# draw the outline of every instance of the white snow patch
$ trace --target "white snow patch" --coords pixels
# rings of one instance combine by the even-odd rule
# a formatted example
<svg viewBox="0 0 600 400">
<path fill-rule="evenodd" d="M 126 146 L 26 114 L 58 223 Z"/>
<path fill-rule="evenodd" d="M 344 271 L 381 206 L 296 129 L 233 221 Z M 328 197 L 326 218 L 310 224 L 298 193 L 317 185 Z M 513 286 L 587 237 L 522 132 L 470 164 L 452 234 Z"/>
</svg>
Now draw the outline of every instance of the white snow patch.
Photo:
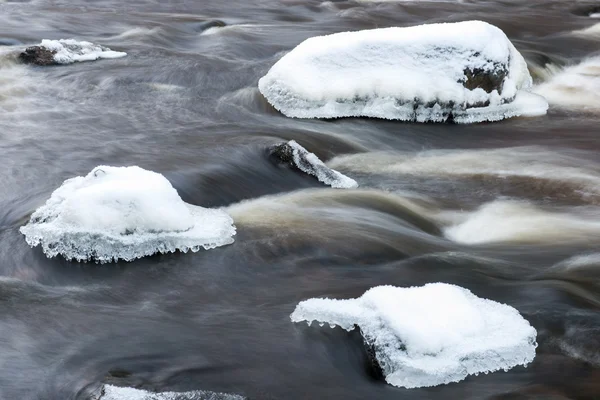
<svg viewBox="0 0 600 400">
<path fill-rule="evenodd" d="M 55 51 L 54 60 L 60 64 L 69 64 L 77 62 L 92 61 L 100 59 L 111 59 L 125 57 L 128 53 L 113 51 L 108 48 L 90 42 L 71 39 L 52 40 L 44 39 L 40 44 L 40 46 L 52 51 Z"/>
<path fill-rule="evenodd" d="M 120 387 L 109 385 L 104 385 L 103 390 L 103 394 L 96 400 L 244 400 L 242 396 L 211 392 L 207 391 L 173 392 L 167 392 L 155 393 L 143 390 L 125 387 Z"/>
<path fill-rule="evenodd" d="M 208 209 L 184 203 L 166 178 L 160 174 L 137 167 L 120 167 L 100 166 L 91 171 L 87 176 L 68 179 L 53 193 L 47 202 L 33 213 L 29 222 L 20 229 L 31 247 L 41 245 L 45 254 L 50 258 L 60 254 L 66 258 L 81 261 L 111 262 L 120 259 L 129 261 L 156 253 L 208 249 L 232 243 L 235 230 L 231 217 L 222 210 Z"/>
<path fill-rule="evenodd" d="M 588 111 L 596 111 L 600 110 L 600 57 L 594 57 L 583 61 L 579 64 L 572 66 L 566 68 L 552 77 L 547 81 L 534 88 L 535 92 L 545 97 L 551 104 L 571 109 L 578 109 Z M 598 24 L 598 33 L 600 36 L 600 24 Z"/>
<path fill-rule="evenodd" d="M 525 60 L 499 28 L 481 21 L 423 25 L 405 28 L 389 28 L 340 33 L 307 39 L 279 60 L 259 82 L 260 91 L 274 107 L 287 116 L 301 118 L 330 118 L 358 116 L 405 120 L 443 122 L 451 112 L 455 121 L 465 123 L 496 120 L 521 115 L 543 115 L 547 109 L 547 103 L 542 97 L 522 91 L 530 88 L 532 81 Z M 480 70 L 498 74 L 506 73 L 500 94 L 496 89 L 489 93 L 481 88 L 467 89 L 461 84 L 467 80 L 465 70 L 476 71 Z"/>
<path fill-rule="evenodd" d="M 460 381 L 469 375 L 509 369 L 519 365 L 528 365 L 535 356 L 537 332 L 515 309 L 507 305 L 475 296 L 469 290 L 453 285 L 442 283 L 433 283 L 420 287 L 405 288 L 389 286 L 374 287 L 359 298 L 346 300 L 326 299 L 310 299 L 299 303 L 291 317 L 292 322 L 315 321 L 337 325 L 350 331 L 358 324 L 366 344 L 373 347 L 377 359 L 389 384 L 409 388 L 426 387 Z"/>
<path fill-rule="evenodd" d="M 321 182 L 326 184 L 334 188 L 354 188 L 358 187 L 358 183 L 353 179 L 344 175 L 339 172 L 328 167 L 314 154 L 309 152 L 295 141 L 292 140 L 287 143 L 293 149 L 293 155 L 294 163 L 301 171 L 314 176 Z"/>
</svg>

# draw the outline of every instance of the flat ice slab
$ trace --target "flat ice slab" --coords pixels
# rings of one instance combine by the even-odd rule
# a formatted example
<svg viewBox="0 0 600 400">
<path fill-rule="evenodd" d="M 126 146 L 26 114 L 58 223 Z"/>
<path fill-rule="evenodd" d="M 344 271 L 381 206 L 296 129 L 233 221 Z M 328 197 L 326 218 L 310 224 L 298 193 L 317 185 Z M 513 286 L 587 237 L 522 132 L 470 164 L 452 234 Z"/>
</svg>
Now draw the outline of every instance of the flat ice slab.
<svg viewBox="0 0 600 400">
<path fill-rule="evenodd" d="M 245 400 L 242 396 L 204 391 L 176 392 L 168 392 L 156 393 L 138 389 L 108 385 L 104 385 L 102 393 L 99 397 L 90 399 L 91 400 Z"/>
<path fill-rule="evenodd" d="M 33 247 L 40 245 L 47 256 L 52 257 L 61 254 L 67 259 L 82 261 L 112 262 L 121 259 L 129 261 L 156 253 L 208 249 L 232 243 L 236 231 L 230 216 L 221 210 L 203 208 L 185 203 L 167 179 L 160 174 L 137 167 L 120 167 L 100 166 L 91 171 L 87 176 L 68 179 L 53 193 L 48 201 L 33 213 L 27 225 L 19 230 L 25 235 L 27 243 Z"/>
<path fill-rule="evenodd" d="M 451 284 L 434 283 L 419 287 L 404 288 L 389 286 L 374 287 L 357 299 L 340 300 L 315 298 L 300 302 L 291 316 L 292 322 L 311 321 L 336 325 L 350 331 L 358 324 L 367 346 L 371 347 L 388 383 L 395 386 L 410 388 L 434 386 L 462 380 L 469 375 L 509 369 L 519 365 L 526 365 L 534 359 L 536 346 L 536 331 L 513 307 L 490 300 L 479 298 L 466 289 Z"/>
<path fill-rule="evenodd" d="M 51 51 L 55 52 L 54 59 L 58 64 L 69 64 L 77 62 L 90 61 L 101 59 L 109 59 L 125 57 L 128 54 L 124 52 L 113 51 L 109 48 L 85 41 L 79 41 L 72 39 L 67 39 L 53 40 L 43 39 L 39 46 L 43 47 Z"/>
<path fill-rule="evenodd" d="M 286 116 L 300 118 L 370 117 L 422 122 L 442 122 L 450 120 L 461 123 L 492 121 L 523 115 L 532 116 L 546 114 L 548 105 L 543 97 L 527 92 L 532 83 L 525 60 L 499 28 L 481 21 L 464 22 L 423 25 L 405 28 L 389 28 L 339 33 L 307 39 L 279 60 L 259 82 L 260 91 L 272 105 Z"/>
</svg>

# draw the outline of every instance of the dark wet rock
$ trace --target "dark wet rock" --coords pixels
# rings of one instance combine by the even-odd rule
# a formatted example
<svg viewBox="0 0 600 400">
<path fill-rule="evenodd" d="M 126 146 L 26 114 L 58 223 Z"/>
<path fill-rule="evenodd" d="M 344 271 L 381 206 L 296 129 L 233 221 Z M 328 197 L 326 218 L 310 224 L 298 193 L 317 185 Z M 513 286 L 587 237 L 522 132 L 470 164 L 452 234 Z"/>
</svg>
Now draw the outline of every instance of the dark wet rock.
<svg viewBox="0 0 600 400">
<path fill-rule="evenodd" d="M 15 46 L 23 44 L 18 39 L 0 37 L 0 46 Z"/>
<path fill-rule="evenodd" d="M 593 14 L 599 14 L 600 12 L 600 4 L 590 4 L 588 5 L 579 5 L 571 9 L 572 14 L 580 16 L 583 16 L 588 17 Z"/>
<path fill-rule="evenodd" d="M 208 21 L 204 21 L 195 25 L 193 29 L 197 32 L 203 32 L 211 28 L 220 27 L 224 27 L 228 25 L 223 21 L 221 20 L 210 20 Z"/>
<path fill-rule="evenodd" d="M 466 79 L 463 83 L 466 89 L 473 90 L 479 87 L 489 93 L 495 90 L 502 94 L 503 84 L 508 74 L 508 65 L 500 64 L 495 64 L 493 69 L 489 70 L 485 70 L 480 68 L 471 69 L 467 68 L 464 72 Z"/>
<path fill-rule="evenodd" d="M 285 165 L 299 171 L 313 176 L 325 184 L 335 188 L 354 188 L 359 185 L 352 179 L 328 167 L 314 154 L 309 152 L 293 140 L 288 142 L 273 146 L 268 150 L 269 156 L 275 163 Z"/>
<path fill-rule="evenodd" d="M 377 380 L 384 380 L 385 376 L 382 368 L 376 355 L 376 350 L 374 344 L 367 341 L 361 331 L 359 326 L 355 324 L 355 329 L 361 334 L 363 341 L 364 348 L 366 356 L 366 367 L 367 371 L 371 377 Z"/>
<path fill-rule="evenodd" d="M 54 58 L 56 51 L 50 50 L 44 47 L 40 46 L 31 46 L 26 49 L 19 55 L 19 59 L 26 64 L 30 64 L 42 66 L 57 65 L 57 63 Z"/>
</svg>

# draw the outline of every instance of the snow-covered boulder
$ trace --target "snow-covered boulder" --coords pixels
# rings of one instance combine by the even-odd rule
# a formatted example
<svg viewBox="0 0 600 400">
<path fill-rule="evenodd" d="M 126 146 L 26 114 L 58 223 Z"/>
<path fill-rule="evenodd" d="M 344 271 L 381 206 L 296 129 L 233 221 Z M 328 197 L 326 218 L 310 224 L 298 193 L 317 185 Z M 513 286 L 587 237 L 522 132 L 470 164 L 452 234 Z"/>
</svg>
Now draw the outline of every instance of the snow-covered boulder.
<svg viewBox="0 0 600 400">
<path fill-rule="evenodd" d="M 456 23 L 433 24 L 402 28 L 389 28 L 339 33 L 307 39 L 279 60 L 259 82 L 259 90 L 271 104 L 286 116 L 301 118 L 371 117 L 423 122 L 442 122 L 451 120 L 461 123 L 492 121 L 522 115 L 543 115 L 549 106 L 543 97 L 526 92 L 533 84 L 525 60 L 499 28 L 481 21 L 468 21 Z"/>
<path fill-rule="evenodd" d="M 291 317 L 292 322 L 313 321 L 337 325 L 346 330 L 352 330 L 358 325 L 368 348 L 375 357 L 388 383 L 395 386 L 410 388 L 434 386 L 462 380 L 468 375 L 509 369 L 519 365 L 526 365 L 532 361 L 535 355 L 537 331 L 511 306 L 474 296 L 469 290 L 453 285 L 441 283 L 433 283 L 420 287 L 403 288 L 390 286 L 381 286 L 370 289 L 361 298 L 344 300 L 326 299 L 310 299 L 299 303 Z"/>
<path fill-rule="evenodd" d="M 19 230 L 25 235 L 27 243 L 33 247 L 40 245 L 47 256 L 52 257 L 61 254 L 67 259 L 82 261 L 111 262 L 120 259 L 129 261 L 156 253 L 208 249 L 232 243 L 236 231 L 231 217 L 222 210 L 208 209 L 188 204 L 183 201 L 167 179 L 160 174 L 137 167 L 120 167 L 100 166 L 91 171 L 87 176 L 68 179 L 53 193 L 48 201 L 33 213 L 28 223 Z"/>
<path fill-rule="evenodd" d="M 109 385 L 104 385 L 98 395 L 92 395 L 91 400 L 244 400 L 245 398 L 241 396 L 228 394 L 197 390 L 198 391 L 180 392 L 162 392 L 156 393 L 143 390 L 125 387 L 120 387 Z"/>
<path fill-rule="evenodd" d="M 314 176 L 321 182 L 334 188 L 354 188 L 358 187 L 358 183 L 353 179 L 339 172 L 328 167 L 314 154 L 309 152 L 295 141 L 293 140 L 275 146 L 270 149 L 271 155 L 279 161 L 310 175 Z"/>
<path fill-rule="evenodd" d="M 29 47 L 22 52 L 19 56 L 20 60 L 27 64 L 33 64 L 42 66 L 64 64 L 69 64 L 77 62 L 90 61 L 101 59 L 111 59 L 124 57 L 128 53 L 113 51 L 109 48 L 84 41 L 77 41 L 73 39 L 49 40 L 44 39 L 39 45 Z"/>
</svg>

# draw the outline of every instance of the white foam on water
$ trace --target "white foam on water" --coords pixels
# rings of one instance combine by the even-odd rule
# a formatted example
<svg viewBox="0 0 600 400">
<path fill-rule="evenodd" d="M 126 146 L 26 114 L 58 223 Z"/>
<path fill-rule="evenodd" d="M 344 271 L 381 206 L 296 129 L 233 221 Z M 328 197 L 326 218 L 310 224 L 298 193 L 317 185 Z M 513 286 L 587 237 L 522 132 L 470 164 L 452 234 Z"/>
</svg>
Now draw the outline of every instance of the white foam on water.
<svg viewBox="0 0 600 400">
<path fill-rule="evenodd" d="M 596 38 L 600 39 L 600 23 L 597 23 L 591 26 L 580 30 L 576 30 L 572 32 L 574 35 L 588 38 L 592 39 Z"/>
<path fill-rule="evenodd" d="M 111 262 L 120 259 L 129 261 L 156 253 L 208 249 L 232 243 L 235 230 L 231 217 L 222 210 L 208 209 L 184 203 L 166 178 L 160 174 L 137 167 L 120 167 L 100 166 L 91 171 L 87 176 L 68 179 L 54 192 L 45 204 L 33 213 L 29 222 L 19 230 L 25 235 L 28 244 L 34 247 L 40 244 L 46 256 L 51 257 L 61 254 L 66 258 L 81 261 Z"/>
<path fill-rule="evenodd" d="M 245 400 L 242 396 L 205 391 L 175 392 L 162 392 L 158 393 L 137 389 L 125 387 L 119 387 L 107 384 L 103 386 L 103 394 L 98 397 L 97 400 Z"/>
<path fill-rule="evenodd" d="M 442 122 L 447 120 L 450 112 L 456 122 L 467 123 L 498 120 L 519 115 L 533 116 L 545 114 L 548 104 L 542 97 L 523 91 L 529 89 L 532 81 L 524 59 L 500 29 L 482 21 L 423 25 L 406 28 L 389 28 L 340 33 L 307 39 L 279 60 L 259 82 L 259 89 L 271 104 L 286 116 L 300 118 L 332 118 L 358 116 L 405 120 Z M 494 75 L 506 70 L 501 93 L 494 89 L 490 94 L 480 88 L 469 90 L 461 83 L 467 80 L 465 69 L 473 71 L 482 70 Z"/>
<path fill-rule="evenodd" d="M 77 62 L 92 61 L 100 59 L 111 59 L 125 57 L 128 53 L 113 51 L 108 48 L 90 42 L 71 39 L 52 40 L 44 39 L 40 44 L 40 46 L 52 51 L 55 51 L 54 60 L 60 64 L 69 64 Z"/>
<path fill-rule="evenodd" d="M 544 210 L 527 201 L 505 200 L 499 200 L 485 204 L 475 211 L 462 213 L 455 224 L 444 229 L 444 235 L 455 242 L 467 244 L 504 243 L 509 242 L 530 243 L 558 242 L 562 243 L 577 242 L 597 242 L 600 238 L 600 211 L 595 208 L 586 208 L 562 210 Z"/>
<path fill-rule="evenodd" d="M 567 67 L 562 70 L 551 77 L 545 82 L 535 87 L 533 90 L 547 99 L 550 104 L 570 109 L 596 112 L 600 110 L 600 57 L 594 57 L 585 60 L 576 65 Z M 598 33 L 600 36 L 600 24 L 598 24 Z"/>
<path fill-rule="evenodd" d="M 434 386 L 462 380 L 468 376 L 500 370 L 507 370 L 519 365 L 527 365 L 535 358 L 537 332 L 513 307 L 490 300 L 479 298 L 466 289 L 445 283 L 432 283 L 421 287 L 408 287 L 379 286 L 368 290 L 360 298 L 343 300 L 315 298 L 300 302 L 290 317 L 293 322 L 313 322 L 334 324 L 350 331 L 358 325 L 367 345 L 372 347 L 388 383 L 395 386 L 410 388 Z"/>
<path fill-rule="evenodd" d="M 339 172 L 328 167 L 314 154 L 309 152 L 292 139 L 287 144 L 292 148 L 294 164 L 301 170 L 306 173 L 315 176 L 321 182 L 334 188 L 357 188 L 358 184 L 355 180 L 342 174 Z"/>
<path fill-rule="evenodd" d="M 600 13 L 592 13 L 588 16 L 591 18 L 600 18 Z"/>
</svg>

